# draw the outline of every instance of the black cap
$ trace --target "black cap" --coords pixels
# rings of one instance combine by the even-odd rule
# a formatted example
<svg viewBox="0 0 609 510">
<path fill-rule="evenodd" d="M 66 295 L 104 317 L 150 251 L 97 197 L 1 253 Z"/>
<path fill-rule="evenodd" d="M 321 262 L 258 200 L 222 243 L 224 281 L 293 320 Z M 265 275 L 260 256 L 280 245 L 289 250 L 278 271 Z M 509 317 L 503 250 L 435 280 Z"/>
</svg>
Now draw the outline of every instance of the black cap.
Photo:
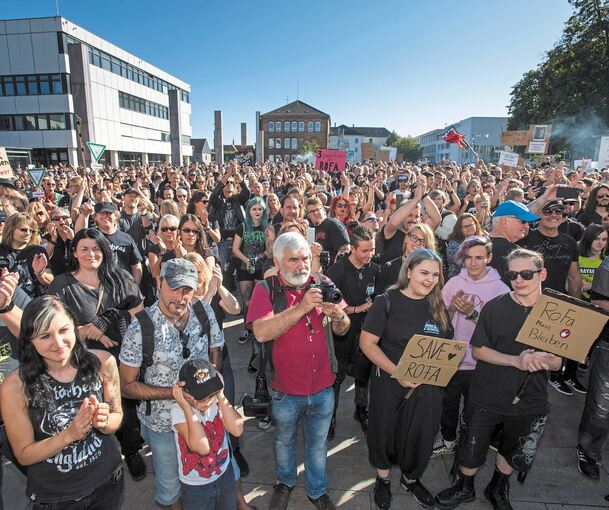
<svg viewBox="0 0 609 510">
<path fill-rule="evenodd" d="M 551 209 L 560 208 L 564 209 L 564 204 L 562 200 L 550 200 L 550 201 L 546 203 L 542 210 L 547 211 Z"/>
<path fill-rule="evenodd" d="M 114 204 L 111 202 L 97 202 L 94 207 L 94 211 L 95 213 L 106 212 L 112 213 L 116 212 L 116 208 Z"/>
<path fill-rule="evenodd" d="M 14 182 L 8 179 L 2 178 L 0 178 L 0 186 L 3 186 L 8 187 L 16 190 Z"/>
<path fill-rule="evenodd" d="M 186 362 L 179 371 L 179 380 L 185 382 L 184 390 L 194 398 L 199 401 L 203 400 L 223 389 L 223 384 L 216 370 L 210 362 L 203 358 L 195 358 Z"/>
</svg>

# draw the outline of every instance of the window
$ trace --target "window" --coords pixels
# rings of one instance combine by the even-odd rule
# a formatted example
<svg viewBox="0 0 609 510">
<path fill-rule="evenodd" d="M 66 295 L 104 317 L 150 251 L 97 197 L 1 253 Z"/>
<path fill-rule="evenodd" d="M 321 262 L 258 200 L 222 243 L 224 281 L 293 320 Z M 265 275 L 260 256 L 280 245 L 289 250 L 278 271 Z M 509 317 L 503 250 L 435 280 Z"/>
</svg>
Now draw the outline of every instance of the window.
<svg viewBox="0 0 609 510">
<path fill-rule="evenodd" d="M 170 142 L 170 133 L 165 132 L 161 132 L 161 141 L 164 142 Z"/>
<path fill-rule="evenodd" d="M 22 115 L 16 115 L 14 118 L 14 126 L 16 131 L 21 131 L 25 130 L 24 119 Z"/>
<path fill-rule="evenodd" d="M 168 119 L 169 112 L 167 107 L 146 100 L 123 92 L 119 91 L 119 106 L 122 108 L 157 117 L 159 118 Z"/>
<path fill-rule="evenodd" d="M 292 150 L 296 150 L 297 148 L 297 138 L 292 138 L 291 141 L 291 148 Z"/>
<path fill-rule="evenodd" d="M 284 123 L 284 131 L 286 132 L 290 132 L 290 123 L 291 122 L 287 121 L 285 122 Z"/>
<path fill-rule="evenodd" d="M 38 129 L 41 130 L 47 130 L 49 129 L 48 118 L 46 114 L 39 114 L 38 117 Z"/>
<path fill-rule="evenodd" d="M 300 132 L 304 132 L 304 122 L 302 121 L 301 120 L 298 124 L 298 131 Z"/>
<path fill-rule="evenodd" d="M 276 121 L 275 124 L 275 131 L 277 132 L 281 132 L 281 123 L 280 121 Z"/>
<path fill-rule="evenodd" d="M 269 155 L 268 160 L 268 161 L 272 163 L 273 161 L 274 163 L 274 155 Z"/>
<path fill-rule="evenodd" d="M 275 123 L 271 121 L 270 123 L 269 121 L 268 127 L 268 131 L 270 132 L 274 132 Z"/>
<path fill-rule="evenodd" d="M 314 123 L 311 121 L 310 120 L 307 124 L 307 131 L 309 132 L 313 132 L 314 128 Z"/>
<path fill-rule="evenodd" d="M 29 75 L 31 76 L 27 76 L 27 85 L 28 95 L 38 95 L 38 89 L 37 76 L 33 75 Z"/>
<path fill-rule="evenodd" d="M 270 149 L 274 149 L 275 147 L 275 142 L 274 138 L 269 138 L 269 142 L 268 147 Z"/>
<path fill-rule="evenodd" d="M 41 75 L 40 78 L 39 82 L 40 92 L 41 95 L 47 95 L 51 93 L 50 81 L 48 75 Z"/>
<path fill-rule="evenodd" d="M 282 145 L 281 138 L 276 138 L 275 144 L 275 148 L 280 149 Z"/>
<path fill-rule="evenodd" d="M 25 115 L 25 129 L 34 131 L 37 130 L 37 126 L 36 115 Z"/>
<path fill-rule="evenodd" d="M 355 138 L 354 142 L 355 140 L 355 144 L 359 143 L 359 142 L 358 138 Z"/>
<path fill-rule="evenodd" d="M 25 77 L 23 76 L 16 76 L 15 79 L 16 95 L 21 96 L 26 95 Z"/>
<path fill-rule="evenodd" d="M 297 123 L 296 121 L 292 121 L 291 126 L 292 133 L 293 132 L 297 132 Z"/>
<path fill-rule="evenodd" d="M 11 76 L 8 76 L 4 77 L 4 94 L 7 96 L 14 96 L 15 92 L 14 91 L 14 86 L 13 79 Z"/>
<path fill-rule="evenodd" d="M 284 141 L 284 149 L 289 149 L 290 147 L 290 138 L 285 138 Z"/>
<path fill-rule="evenodd" d="M 0 116 L 0 131 L 12 131 L 14 127 L 13 124 L 13 118 L 14 117 L 6 115 L 8 116 Z"/>
<path fill-rule="evenodd" d="M 53 130 L 59 130 L 66 129 L 66 127 L 65 114 L 51 114 L 49 115 L 50 123 L 50 129 Z"/>
<path fill-rule="evenodd" d="M 182 135 L 181 139 L 182 145 L 191 145 L 191 137 L 186 135 Z"/>
<path fill-rule="evenodd" d="M 321 132 L 321 122 L 317 121 L 315 123 L 315 132 Z"/>
</svg>

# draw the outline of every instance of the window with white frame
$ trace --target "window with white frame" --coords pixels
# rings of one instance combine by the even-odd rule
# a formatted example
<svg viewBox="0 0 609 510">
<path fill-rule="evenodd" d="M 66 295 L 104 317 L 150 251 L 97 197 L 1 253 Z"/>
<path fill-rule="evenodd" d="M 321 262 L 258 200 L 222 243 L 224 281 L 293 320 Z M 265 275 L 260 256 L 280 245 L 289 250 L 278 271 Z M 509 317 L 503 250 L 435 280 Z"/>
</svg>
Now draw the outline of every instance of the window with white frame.
<svg viewBox="0 0 609 510">
<path fill-rule="evenodd" d="M 281 138 L 276 138 L 275 145 L 276 148 L 279 149 L 282 147 L 282 143 Z"/>
<path fill-rule="evenodd" d="M 315 124 L 315 132 L 321 132 L 321 123 L 320 121 L 316 121 Z"/>
<path fill-rule="evenodd" d="M 298 131 L 300 132 L 304 132 L 304 122 L 302 121 L 301 120 L 298 124 Z"/>
<path fill-rule="evenodd" d="M 297 123 L 298 125 L 297 121 L 292 121 L 291 126 L 292 133 L 293 132 L 297 132 Z"/>
<path fill-rule="evenodd" d="M 269 149 L 274 149 L 275 147 L 275 142 L 274 138 L 269 138 L 269 146 L 268 144 Z"/>
<path fill-rule="evenodd" d="M 292 138 L 291 141 L 291 148 L 292 150 L 296 150 L 297 148 L 297 138 Z"/>
<path fill-rule="evenodd" d="M 284 131 L 286 132 L 290 132 L 290 123 L 289 121 L 285 121 L 284 124 Z"/>
<path fill-rule="evenodd" d="M 284 141 L 284 149 L 289 149 L 290 147 L 290 138 L 285 138 Z"/>
<path fill-rule="evenodd" d="M 275 131 L 277 132 L 281 132 L 281 123 L 280 121 L 276 121 L 275 124 Z"/>
<path fill-rule="evenodd" d="M 269 122 L 268 127 L 269 132 L 274 132 L 275 125 L 274 122 Z"/>
<path fill-rule="evenodd" d="M 309 132 L 313 132 L 314 128 L 314 123 L 311 121 L 310 120 L 307 124 L 307 131 Z"/>
</svg>

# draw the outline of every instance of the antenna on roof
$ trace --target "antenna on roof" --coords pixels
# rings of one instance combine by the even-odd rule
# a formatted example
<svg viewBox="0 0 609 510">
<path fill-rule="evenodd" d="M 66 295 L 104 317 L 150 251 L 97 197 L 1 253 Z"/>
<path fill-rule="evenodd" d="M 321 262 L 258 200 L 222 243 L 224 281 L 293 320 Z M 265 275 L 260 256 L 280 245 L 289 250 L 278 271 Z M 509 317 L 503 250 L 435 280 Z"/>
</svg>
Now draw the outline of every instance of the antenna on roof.
<svg viewBox="0 0 609 510">
<path fill-rule="evenodd" d="M 56 6 L 56 16 L 59 17 L 60 15 L 60 13 L 59 0 L 55 0 Z"/>
<path fill-rule="evenodd" d="M 299 100 L 299 80 L 297 80 L 297 100 Z"/>
<path fill-rule="evenodd" d="M 289 96 L 286 96 L 286 104 L 289 104 Z"/>
</svg>

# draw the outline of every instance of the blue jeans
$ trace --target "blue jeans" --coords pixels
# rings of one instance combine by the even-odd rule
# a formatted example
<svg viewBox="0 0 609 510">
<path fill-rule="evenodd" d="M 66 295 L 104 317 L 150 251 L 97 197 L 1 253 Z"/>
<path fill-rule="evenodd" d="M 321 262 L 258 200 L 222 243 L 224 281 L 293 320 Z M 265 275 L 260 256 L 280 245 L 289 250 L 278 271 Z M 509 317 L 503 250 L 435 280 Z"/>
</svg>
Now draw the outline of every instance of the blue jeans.
<svg viewBox="0 0 609 510">
<path fill-rule="evenodd" d="M 229 464 L 228 469 L 215 481 L 211 483 L 203 485 L 190 485 L 182 483 L 183 495 L 183 510 L 236 510 L 236 490 L 235 479 L 231 465 Z"/>
<path fill-rule="evenodd" d="M 296 435 L 300 421 L 302 420 L 304 431 L 304 451 L 305 479 L 307 491 L 310 498 L 316 499 L 326 493 L 328 481 L 326 469 L 327 445 L 327 436 L 334 408 L 334 395 L 332 386 L 312 395 L 302 396 L 286 394 L 271 389 L 272 401 L 272 417 L 275 423 L 274 448 L 277 481 L 290 487 L 294 487 L 297 479 L 296 450 Z"/>
<path fill-rule="evenodd" d="M 161 505 L 169 506 L 179 500 L 181 495 L 181 487 L 179 479 L 179 469 L 177 453 L 173 431 L 165 432 L 155 432 L 142 423 L 141 426 L 141 434 L 146 443 L 150 446 L 152 453 L 152 458 L 155 475 L 155 500 Z"/>
</svg>

